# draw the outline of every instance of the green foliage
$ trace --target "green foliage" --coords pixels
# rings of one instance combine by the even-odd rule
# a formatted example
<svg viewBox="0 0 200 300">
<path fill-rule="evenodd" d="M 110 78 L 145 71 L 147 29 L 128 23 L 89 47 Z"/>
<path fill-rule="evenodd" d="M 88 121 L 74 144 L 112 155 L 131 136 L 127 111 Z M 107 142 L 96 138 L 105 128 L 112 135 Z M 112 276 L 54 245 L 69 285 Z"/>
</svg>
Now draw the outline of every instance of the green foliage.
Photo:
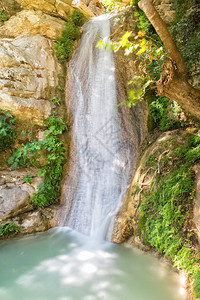
<svg viewBox="0 0 200 300">
<path fill-rule="evenodd" d="M 61 103 L 61 98 L 59 98 L 53 97 L 51 100 L 52 103 L 58 105 L 62 104 Z"/>
<path fill-rule="evenodd" d="M 72 40 L 68 39 L 61 38 L 56 42 L 58 42 L 56 46 L 55 47 L 57 56 L 59 60 L 63 63 L 65 63 L 69 59 L 73 49 L 74 42 Z"/>
<path fill-rule="evenodd" d="M 196 296 L 196 297 L 200 298 L 200 270 L 197 274 L 195 283 L 194 284 L 194 289 Z"/>
<path fill-rule="evenodd" d="M 71 17 L 72 17 L 73 23 L 77 26 L 81 26 L 83 25 L 85 21 L 85 17 L 84 17 L 83 13 L 82 13 L 78 10 L 74 10 L 74 11 Z"/>
<path fill-rule="evenodd" d="M 143 11 L 139 8 L 138 3 L 141 0 L 134 0 L 133 3 L 134 11 L 135 9 L 134 15 L 136 18 L 136 26 L 138 31 L 143 31 L 147 36 L 151 36 L 153 40 L 157 43 L 157 41 L 160 45 L 161 41 L 156 32 L 150 21 L 148 19 Z"/>
<path fill-rule="evenodd" d="M 143 237 L 143 240 L 144 244 L 148 244 L 148 240 L 146 228 L 146 217 L 144 213 L 145 212 L 141 212 L 138 222 L 138 227 L 137 225 L 138 233 L 139 235 Z"/>
<path fill-rule="evenodd" d="M 26 175 L 23 180 L 23 183 L 30 183 L 30 185 L 33 181 L 33 178 L 31 174 L 30 175 Z"/>
<path fill-rule="evenodd" d="M 64 29 L 62 33 L 62 37 L 58 39 L 57 40 L 57 44 L 55 47 L 57 56 L 59 60 L 63 63 L 67 62 L 70 58 L 72 51 L 73 51 L 74 41 L 79 39 L 80 37 L 80 28 L 76 26 L 82 26 L 84 22 L 84 16 L 81 12 L 77 11 L 73 11 L 75 12 L 72 15 L 72 21 L 67 21 Z"/>
<path fill-rule="evenodd" d="M 6 223 L 2 223 L 0 226 L 0 237 L 16 234 L 21 230 L 20 226 L 12 222 L 4 222 Z"/>
<path fill-rule="evenodd" d="M 64 91 L 64 87 L 63 87 L 59 85 L 58 84 L 57 89 L 62 92 Z"/>
<path fill-rule="evenodd" d="M 67 21 L 64 29 L 62 33 L 62 38 L 67 40 L 68 39 L 72 41 L 74 41 L 80 38 L 80 33 L 79 28 L 76 27 L 75 24 L 69 21 Z"/>
<path fill-rule="evenodd" d="M 7 14 L 4 10 L 0 9 L 0 24 L 3 23 L 8 20 L 8 18 Z"/>
<path fill-rule="evenodd" d="M 176 18 L 173 25 L 170 29 L 173 39 L 175 40 L 178 47 L 186 64 L 187 70 L 189 72 L 194 64 L 199 58 L 200 32 L 199 27 L 200 23 L 199 16 L 199 10 L 194 8 L 198 1 L 193 0 L 185 1 L 177 0 L 172 3 L 176 11 Z M 188 15 L 187 11 L 191 12 Z"/>
<path fill-rule="evenodd" d="M 44 182 L 38 186 L 38 193 L 35 194 L 31 200 L 33 206 L 38 207 L 44 207 L 58 201 L 60 196 L 60 183 L 62 176 L 62 172 L 63 166 L 66 160 L 64 155 L 65 149 L 63 142 L 59 138 L 63 132 L 67 130 L 67 127 L 64 122 L 54 114 L 47 119 L 43 121 L 48 129 L 45 134 L 45 138 L 42 142 L 37 140 L 26 144 L 25 146 L 21 147 L 10 157 L 8 161 L 11 165 L 12 169 L 19 167 L 25 167 L 36 166 L 42 169 L 37 172 L 42 177 L 44 177 Z M 45 163 L 42 164 L 40 160 L 42 152 L 46 152 L 45 159 Z M 30 176 L 28 179 L 26 176 L 26 180 L 30 180 Z"/>
<path fill-rule="evenodd" d="M 100 3 L 105 7 L 107 12 L 111 12 L 115 7 L 115 1 L 113 0 L 100 0 Z"/>
<path fill-rule="evenodd" d="M 164 254 L 171 259 L 176 267 L 185 271 L 193 278 L 197 278 L 195 286 L 199 298 L 200 289 L 199 282 L 200 282 L 198 270 L 200 270 L 199 261 L 200 257 L 200 253 L 194 250 L 193 242 L 197 239 L 193 230 L 192 225 L 189 220 L 193 212 L 194 188 L 195 174 L 192 167 L 200 162 L 200 139 L 197 135 L 189 136 L 186 144 L 178 147 L 174 144 L 171 151 L 161 157 L 159 152 L 148 158 L 146 164 L 155 170 L 158 166 L 158 156 L 159 158 L 159 166 L 160 170 L 152 184 L 154 188 L 150 188 L 143 191 L 140 209 L 141 212 L 138 224 L 138 232 L 143 238 L 145 243 L 149 243 L 151 246 L 156 248 L 159 252 Z"/>
<path fill-rule="evenodd" d="M 172 101 L 169 100 L 169 98 L 155 95 L 155 100 L 150 103 L 149 105 L 149 109 L 152 117 L 155 124 L 159 124 L 161 131 L 165 131 L 182 127 L 182 123 L 178 120 L 178 113 L 180 109 L 180 107 L 176 102 Z M 173 118 L 169 118 L 168 114 L 170 113 Z"/>
<path fill-rule="evenodd" d="M 15 122 L 15 118 L 11 115 L 11 111 L 6 111 L 0 110 L 0 150 L 4 150 L 13 146 L 16 136 L 15 128 L 14 124 Z"/>
</svg>

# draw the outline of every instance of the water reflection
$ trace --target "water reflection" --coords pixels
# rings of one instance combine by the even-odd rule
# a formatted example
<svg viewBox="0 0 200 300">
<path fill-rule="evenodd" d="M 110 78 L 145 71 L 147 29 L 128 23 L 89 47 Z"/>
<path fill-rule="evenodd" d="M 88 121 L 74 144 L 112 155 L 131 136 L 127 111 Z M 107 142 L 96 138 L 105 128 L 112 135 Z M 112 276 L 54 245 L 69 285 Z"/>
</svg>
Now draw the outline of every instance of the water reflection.
<svg viewBox="0 0 200 300">
<path fill-rule="evenodd" d="M 0 299 L 5 300 L 27 300 L 32 299 L 51 300 L 95 300 L 99 299 L 112 300 L 124 299 L 129 300 L 181 300 L 185 299 L 183 296 L 175 274 L 171 273 L 167 267 L 156 259 L 142 254 L 138 251 L 123 246 L 115 245 L 106 242 L 102 243 L 92 241 L 87 237 L 81 235 L 66 228 L 53 229 L 48 232 L 10 241 L 0 242 Z"/>
</svg>

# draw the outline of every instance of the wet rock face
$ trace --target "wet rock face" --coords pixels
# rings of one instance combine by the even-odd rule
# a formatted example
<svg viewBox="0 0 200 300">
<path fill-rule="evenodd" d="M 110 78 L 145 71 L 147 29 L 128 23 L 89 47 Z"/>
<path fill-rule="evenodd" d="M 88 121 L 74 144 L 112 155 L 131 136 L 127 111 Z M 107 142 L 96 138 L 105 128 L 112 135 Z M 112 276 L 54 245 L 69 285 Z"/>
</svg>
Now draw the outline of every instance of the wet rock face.
<svg viewBox="0 0 200 300">
<path fill-rule="evenodd" d="M 133 52 L 128 55 L 124 55 L 124 49 L 121 49 L 114 54 L 115 63 L 116 69 L 117 89 L 119 101 L 120 102 L 128 98 L 128 95 L 133 86 L 128 84 L 136 74 L 138 75 L 139 73 L 137 56 Z M 131 108 L 127 113 L 132 115 L 132 120 L 138 144 L 139 146 L 143 142 L 148 133 L 147 125 L 149 112 L 147 103 L 145 101 L 141 101 L 141 102 Z M 122 17 L 121 22 L 119 16 L 112 18 L 111 25 L 111 34 L 113 34 L 120 25 L 123 24 L 120 29 L 117 30 L 117 34 L 114 34 L 113 38 L 114 42 L 120 40 L 123 35 L 127 31 L 131 31 L 136 34 L 136 27 L 135 22 L 134 15 L 131 10 L 127 12 L 128 16 L 124 21 Z"/>
</svg>

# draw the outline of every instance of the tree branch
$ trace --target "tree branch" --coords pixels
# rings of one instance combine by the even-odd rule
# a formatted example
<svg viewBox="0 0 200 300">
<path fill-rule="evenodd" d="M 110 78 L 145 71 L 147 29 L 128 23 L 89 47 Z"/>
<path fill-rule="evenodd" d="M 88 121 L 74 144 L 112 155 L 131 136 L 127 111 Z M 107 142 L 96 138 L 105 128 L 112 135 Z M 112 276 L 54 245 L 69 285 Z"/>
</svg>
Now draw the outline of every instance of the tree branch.
<svg viewBox="0 0 200 300">
<path fill-rule="evenodd" d="M 153 26 L 161 39 L 170 58 L 170 60 L 164 62 L 162 69 L 161 77 L 157 83 L 157 90 L 159 95 L 165 96 L 175 101 L 181 105 L 185 110 L 199 119 L 200 119 L 200 91 L 189 84 L 187 77 L 186 67 L 183 59 L 180 52 L 170 34 L 168 30 L 167 26 L 158 13 L 156 9 L 153 4 L 153 0 L 141 0 L 137 5 L 142 9 Z"/>
</svg>

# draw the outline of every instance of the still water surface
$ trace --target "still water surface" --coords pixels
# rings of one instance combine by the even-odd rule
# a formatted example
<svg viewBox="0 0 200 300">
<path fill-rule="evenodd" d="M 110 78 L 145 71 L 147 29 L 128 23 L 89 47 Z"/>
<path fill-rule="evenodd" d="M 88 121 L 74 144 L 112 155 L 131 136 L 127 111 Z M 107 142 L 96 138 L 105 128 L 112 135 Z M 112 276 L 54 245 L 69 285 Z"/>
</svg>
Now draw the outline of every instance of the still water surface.
<svg viewBox="0 0 200 300">
<path fill-rule="evenodd" d="M 68 228 L 61 227 L 52 229 L 45 233 L 36 234 L 8 241 L 2 241 L 0 244 L 0 300 L 95 300 L 99 299 L 110 300 L 181 300 L 186 299 L 183 293 L 183 289 L 179 286 L 177 275 L 173 272 L 165 265 L 155 258 L 149 255 L 142 253 L 136 249 L 129 248 L 122 245 L 117 245 L 106 242 L 95 241 Z"/>
</svg>

